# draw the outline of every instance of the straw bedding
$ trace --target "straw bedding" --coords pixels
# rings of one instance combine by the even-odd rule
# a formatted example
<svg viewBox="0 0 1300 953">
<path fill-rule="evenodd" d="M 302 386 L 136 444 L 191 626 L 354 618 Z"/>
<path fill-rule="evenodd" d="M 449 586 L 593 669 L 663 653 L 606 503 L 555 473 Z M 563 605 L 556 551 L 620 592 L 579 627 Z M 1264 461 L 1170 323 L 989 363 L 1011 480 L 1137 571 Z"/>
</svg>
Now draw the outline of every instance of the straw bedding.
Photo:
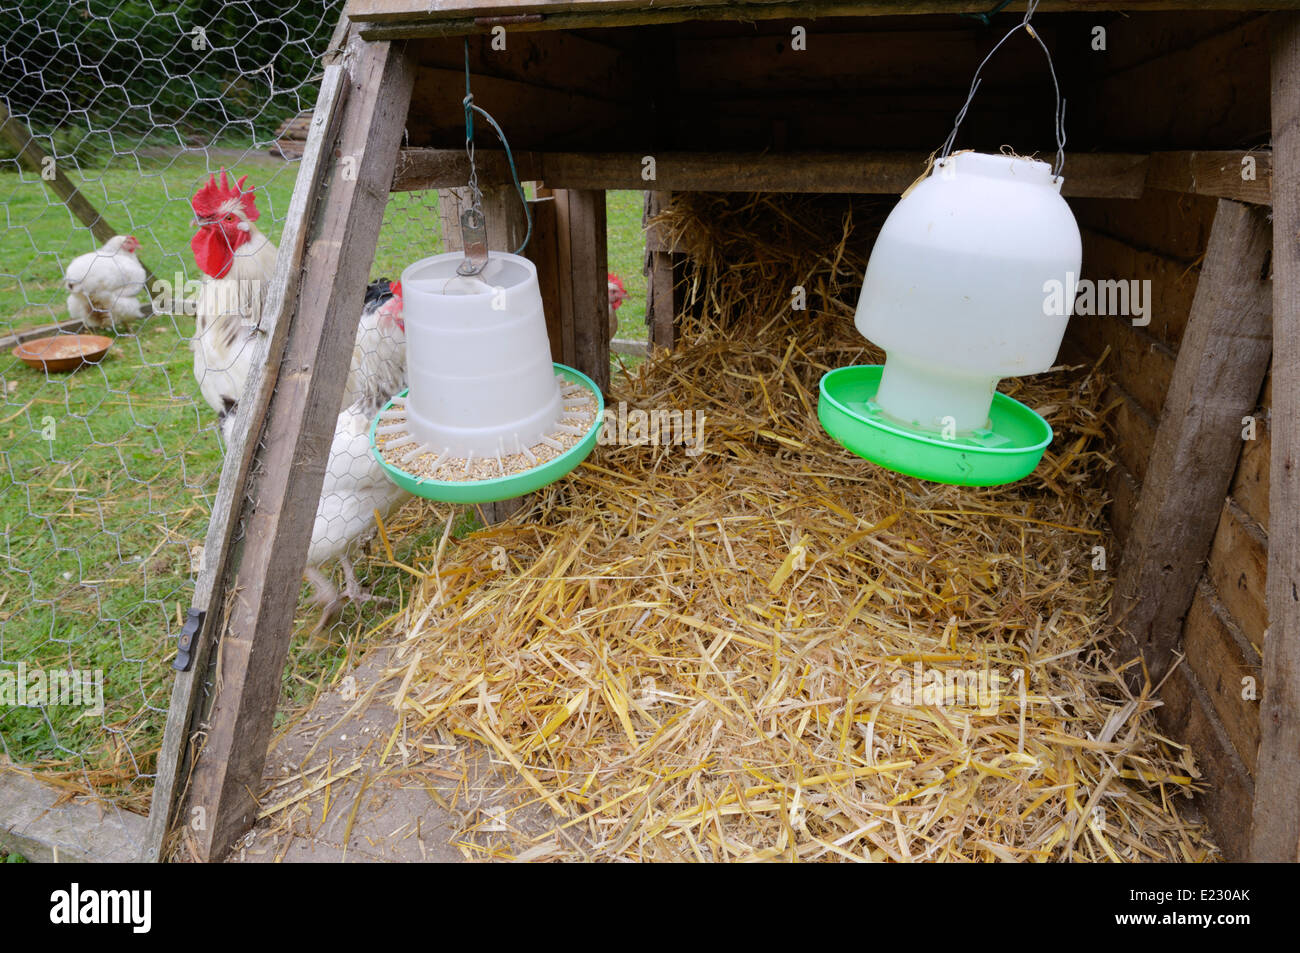
<svg viewBox="0 0 1300 953">
<path fill-rule="evenodd" d="M 841 199 L 696 195 L 665 213 L 661 222 L 687 256 L 688 319 L 680 346 L 614 382 L 611 405 L 692 410 L 706 415 L 701 453 L 679 445 L 606 446 L 509 522 L 436 547 L 410 568 L 417 580 L 400 629 L 398 704 L 405 718 L 388 747 L 441 752 L 456 737 L 477 739 L 512 767 L 521 802 L 549 806 L 555 828 L 523 839 L 525 857 L 655 860 L 1200 860 L 1217 856 L 1203 829 L 1183 817 L 1198 775 L 1192 754 L 1157 733 L 1150 696 L 1133 697 L 1108 661 L 1106 623 L 1111 582 L 1093 547 L 1108 546 L 1101 475 L 1107 465 L 1097 369 L 1063 369 L 1001 387 L 1047 417 L 1057 436 L 1034 476 L 1008 488 L 954 489 L 889 473 L 849 455 L 822 432 L 816 417 L 817 381 L 831 367 L 879 360 L 852 326 L 852 309 L 881 206 Z M 488 836 L 470 815 L 461 842 L 473 844 Z M 790 288 L 807 290 L 808 311 L 791 311 Z"/>
</svg>

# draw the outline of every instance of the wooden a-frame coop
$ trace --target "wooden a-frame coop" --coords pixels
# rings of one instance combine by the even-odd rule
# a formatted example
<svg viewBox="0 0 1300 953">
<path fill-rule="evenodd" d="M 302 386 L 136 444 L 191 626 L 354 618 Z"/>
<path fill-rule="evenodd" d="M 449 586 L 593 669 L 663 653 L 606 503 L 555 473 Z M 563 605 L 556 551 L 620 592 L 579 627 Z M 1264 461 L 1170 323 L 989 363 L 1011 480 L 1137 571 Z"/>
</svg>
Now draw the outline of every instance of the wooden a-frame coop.
<svg viewBox="0 0 1300 953">
<path fill-rule="evenodd" d="M 999 32 L 978 19 L 994 0 L 830 0 L 808 3 L 701 0 L 350 0 L 332 46 L 284 234 L 249 398 L 220 485 L 194 606 L 207 611 L 191 670 L 178 675 L 150 823 L 151 857 L 181 828 L 201 856 L 218 859 L 252 824 L 314 512 L 356 322 L 389 191 L 462 187 L 468 179 L 463 120 L 465 36 L 476 98 L 508 131 L 522 178 L 539 183 L 529 254 L 539 266 L 554 357 L 608 384 L 604 189 L 650 190 L 652 207 L 690 190 L 899 194 L 947 133 L 974 69 Z M 1114 549 L 1119 555 L 1112 613 L 1128 637 L 1120 655 L 1140 654 L 1160 688 L 1166 729 L 1193 748 L 1206 778 L 1203 806 L 1228 857 L 1295 861 L 1300 834 L 1300 408 L 1300 14 L 1291 0 L 1043 0 L 1034 22 L 1053 50 L 1069 109 L 1065 191 L 1084 230 L 1084 274 L 1154 280 L 1155 308 L 1148 327 L 1115 318 L 1073 319 L 1062 358 L 1110 358 L 1116 463 L 1109 476 Z M 1040 52 L 1013 42 L 993 64 L 958 144 L 996 151 L 1003 142 L 1049 146 L 1050 99 Z M 477 157 L 494 248 L 514 247 L 523 221 L 502 154 L 483 136 Z M 651 343 L 672 346 L 680 256 L 653 230 L 648 237 Z M 1242 440 L 1243 417 L 1259 420 L 1257 439 Z"/>
</svg>

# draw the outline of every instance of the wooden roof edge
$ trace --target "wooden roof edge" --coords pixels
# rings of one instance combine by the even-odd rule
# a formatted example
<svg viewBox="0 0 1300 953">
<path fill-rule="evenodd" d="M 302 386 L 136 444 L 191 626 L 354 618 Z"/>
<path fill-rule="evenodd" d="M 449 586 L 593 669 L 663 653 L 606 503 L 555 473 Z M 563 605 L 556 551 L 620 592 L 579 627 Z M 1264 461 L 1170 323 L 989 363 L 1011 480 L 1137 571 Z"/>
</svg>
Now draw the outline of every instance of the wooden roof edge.
<svg viewBox="0 0 1300 953">
<path fill-rule="evenodd" d="M 368 40 L 481 33 L 497 25 L 520 31 L 633 26 L 701 20 L 746 20 L 935 14 L 984 14 L 993 6 L 992 0 L 813 0 L 799 3 L 792 0 L 591 0 L 348 0 L 344 13 Z M 1291 10 L 1300 8 L 1300 0 L 1041 0 L 1038 12 L 1115 12 Z M 1024 11 L 1024 0 L 1013 0 L 1006 12 Z"/>
</svg>

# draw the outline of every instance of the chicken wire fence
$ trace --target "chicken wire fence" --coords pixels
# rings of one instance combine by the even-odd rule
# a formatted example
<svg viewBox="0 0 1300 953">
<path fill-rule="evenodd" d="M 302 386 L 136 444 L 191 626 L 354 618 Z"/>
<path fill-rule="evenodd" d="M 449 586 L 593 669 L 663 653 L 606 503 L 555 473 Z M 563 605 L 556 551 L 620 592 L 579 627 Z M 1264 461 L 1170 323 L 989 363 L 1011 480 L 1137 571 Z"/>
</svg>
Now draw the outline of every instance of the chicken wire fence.
<svg viewBox="0 0 1300 953">
<path fill-rule="evenodd" d="M 17 0 L 0 12 L 0 91 L 8 118 L 0 136 L 0 188 L 5 210 L 0 253 L 0 502 L 5 532 L 0 557 L 0 769 L 15 767 L 113 805 L 103 822 L 147 811 L 172 682 L 170 663 L 191 597 L 225 451 L 218 410 L 197 376 L 192 344 L 207 285 L 201 261 L 214 242 L 196 237 L 210 216 L 193 195 L 224 167 L 254 195 L 257 229 L 273 244 L 283 224 L 298 168 L 296 160 L 342 2 L 254 4 L 237 0 L 187 0 L 179 3 Z M 372 276 L 396 278 L 402 264 L 438 250 L 438 206 L 434 193 L 408 193 L 391 201 Z M 11 349 L 48 335 L 67 345 L 77 332 L 108 338 L 108 353 L 72 372 L 25 364 Z M 318 657 L 297 655 L 286 675 L 287 690 L 320 682 Z M 248 301 L 224 304 L 247 319 Z M 148 290 L 135 262 L 155 279 Z M 320 567 L 332 586 L 338 569 Z"/>
</svg>

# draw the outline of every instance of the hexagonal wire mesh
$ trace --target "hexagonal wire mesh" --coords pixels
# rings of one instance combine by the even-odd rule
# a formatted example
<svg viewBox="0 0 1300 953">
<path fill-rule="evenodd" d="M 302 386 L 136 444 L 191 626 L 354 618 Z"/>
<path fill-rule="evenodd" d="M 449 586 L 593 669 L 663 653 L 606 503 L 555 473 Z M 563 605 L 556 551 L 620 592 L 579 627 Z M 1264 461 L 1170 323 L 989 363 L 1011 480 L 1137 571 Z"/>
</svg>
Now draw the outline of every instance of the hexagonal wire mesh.
<svg viewBox="0 0 1300 953">
<path fill-rule="evenodd" d="M 5 217 L 0 246 L 0 336 L 9 343 L 0 359 L 0 562 L 0 759 L 113 805 L 105 820 L 147 810 L 172 680 L 169 664 L 190 598 L 224 453 L 211 391 L 197 382 L 191 343 L 203 303 L 191 196 L 215 172 L 227 167 L 255 188 L 258 227 L 272 243 L 279 235 L 297 172 L 293 146 L 275 148 L 285 126 L 313 105 L 320 76 L 319 58 L 329 44 L 342 2 L 254 4 L 232 0 L 89 2 L 72 6 L 41 0 L 18 0 L 0 14 L 0 86 L 11 121 L 0 140 L 0 185 Z M 46 332 L 65 345 L 78 330 L 110 338 L 107 355 L 72 372 L 26 364 L 8 351 L 36 327 L 62 321 Z M 437 197 L 413 195 L 391 202 L 389 220 L 423 221 L 427 235 L 387 234 L 375 273 L 391 274 L 414 255 L 437 250 Z M 106 249 L 74 212 L 65 183 L 75 187 L 101 221 L 100 240 L 113 232 L 136 240 Z M 244 314 L 222 326 L 237 337 L 230 361 L 239 361 Z M 145 264 L 159 280 L 151 302 L 137 263 Z M 18 155 L 29 130 L 41 152 Z"/>
</svg>

